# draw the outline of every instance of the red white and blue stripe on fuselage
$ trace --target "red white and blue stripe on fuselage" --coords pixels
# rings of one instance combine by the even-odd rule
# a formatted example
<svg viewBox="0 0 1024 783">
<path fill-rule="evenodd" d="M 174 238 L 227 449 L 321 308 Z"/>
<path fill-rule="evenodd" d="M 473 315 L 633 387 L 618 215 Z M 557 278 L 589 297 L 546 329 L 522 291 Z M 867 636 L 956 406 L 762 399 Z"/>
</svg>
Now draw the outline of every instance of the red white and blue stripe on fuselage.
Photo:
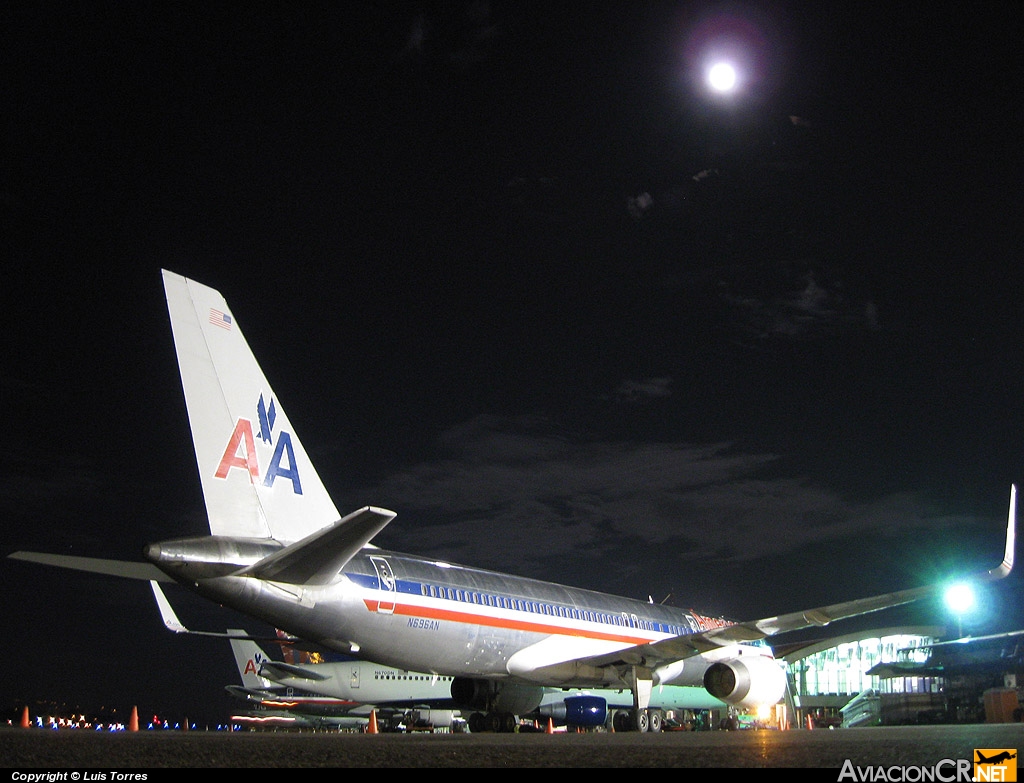
<svg viewBox="0 0 1024 783">
<path fill-rule="evenodd" d="M 450 622 L 543 636 L 558 635 L 577 637 L 627 647 L 700 632 L 732 624 L 727 621 L 669 607 L 513 576 L 429 561 L 395 553 L 379 551 L 365 558 L 356 558 L 344 574 L 360 591 L 362 601 L 369 612 L 408 617 L 411 623 L 423 623 L 427 629 L 433 623 Z M 395 574 L 395 566 L 408 573 L 400 577 Z M 431 578 L 431 571 L 445 579 Z"/>
</svg>

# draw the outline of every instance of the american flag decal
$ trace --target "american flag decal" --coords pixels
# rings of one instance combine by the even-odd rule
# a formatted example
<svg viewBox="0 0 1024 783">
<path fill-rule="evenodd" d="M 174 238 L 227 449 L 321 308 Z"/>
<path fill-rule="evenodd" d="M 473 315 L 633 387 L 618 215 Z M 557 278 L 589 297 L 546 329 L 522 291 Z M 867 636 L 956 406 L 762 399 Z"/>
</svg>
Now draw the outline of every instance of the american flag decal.
<svg viewBox="0 0 1024 783">
<path fill-rule="evenodd" d="M 209 314 L 209 322 L 214 325 L 224 329 L 231 330 L 232 320 L 231 315 L 222 312 L 211 308 Z"/>
</svg>

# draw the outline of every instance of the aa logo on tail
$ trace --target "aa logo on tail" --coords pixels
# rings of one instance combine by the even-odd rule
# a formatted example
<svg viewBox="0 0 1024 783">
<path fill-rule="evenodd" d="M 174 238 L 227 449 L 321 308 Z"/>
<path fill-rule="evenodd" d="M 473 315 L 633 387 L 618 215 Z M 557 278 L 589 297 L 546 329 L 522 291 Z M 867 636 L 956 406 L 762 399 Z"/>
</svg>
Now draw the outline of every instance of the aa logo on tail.
<svg viewBox="0 0 1024 783">
<path fill-rule="evenodd" d="M 276 418 L 276 407 L 272 397 L 268 408 L 261 393 L 256 409 L 259 428 L 255 436 L 268 446 L 274 446 L 273 454 L 262 480 L 263 487 L 272 487 L 277 478 L 291 479 L 294 494 L 303 494 L 290 433 L 282 431 L 277 436 L 275 446 L 273 430 Z M 252 483 L 260 482 L 261 475 L 252 423 L 248 418 L 238 418 L 215 474 L 216 478 L 227 479 L 231 468 L 238 468 L 247 472 Z"/>
<path fill-rule="evenodd" d="M 253 674 L 259 676 L 259 670 L 261 665 L 265 659 L 263 656 L 258 653 L 253 657 L 249 658 L 244 668 L 243 675 Z"/>
</svg>

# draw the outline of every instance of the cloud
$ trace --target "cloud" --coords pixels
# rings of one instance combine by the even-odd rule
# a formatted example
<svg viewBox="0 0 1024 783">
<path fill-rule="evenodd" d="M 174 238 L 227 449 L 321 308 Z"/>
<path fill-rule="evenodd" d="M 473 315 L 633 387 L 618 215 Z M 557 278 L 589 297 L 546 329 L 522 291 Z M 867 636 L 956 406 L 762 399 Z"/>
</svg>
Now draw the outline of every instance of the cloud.
<svg viewBox="0 0 1024 783">
<path fill-rule="evenodd" d="M 892 496 L 864 504 L 852 503 L 801 478 L 766 476 L 777 455 L 736 450 L 731 444 L 646 443 L 590 440 L 559 434 L 553 423 L 538 417 L 506 418 L 481 415 L 444 432 L 437 442 L 446 455 L 435 461 L 425 461 L 395 473 L 363 492 L 400 512 L 381 545 L 487 568 L 543 577 L 546 561 L 591 563 L 595 569 L 607 569 L 621 552 L 637 547 L 650 552 L 670 553 L 678 566 L 695 561 L 737 563 L 794 552 L 808 545 L 856 535 L 884 536 L 896 518 L 903 527 L 928 524 L 910 496 Z"/>
<path fill-rule="evenodd" d="M 644 214 L 652 208 L 654 203 L 653 197 L 646 191 L 636 196 L 632 196 L 627 199 L 627 209 L 632 217 L 639 220 L 644 216 Z"/>
<path fill-rule="evenodd" d="M 613 395 L 616 400 L 633 403 L 670 397 L 672 393 L 669 388 L 673 379 L 666 377 L 649 377 L 641 380 L 625 380 L 617 387 Z"/>
</svg>

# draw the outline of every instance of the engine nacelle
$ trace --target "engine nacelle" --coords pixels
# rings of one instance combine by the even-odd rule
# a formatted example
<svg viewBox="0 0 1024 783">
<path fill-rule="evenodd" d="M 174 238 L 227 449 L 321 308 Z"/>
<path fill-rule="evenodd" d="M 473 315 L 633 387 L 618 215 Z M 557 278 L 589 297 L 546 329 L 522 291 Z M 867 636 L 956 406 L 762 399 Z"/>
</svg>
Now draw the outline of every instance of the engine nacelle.
<svg viewBox="0 0 1024 783">
<path fill-rule="evenodd" d="M 753 655 L 748 657 L 735 658 L 714 663 L 706 671 L 704 677 L 704 687 L 713 696 L 733 706 L 744 708 L 749 708 L 774 704 L 780 701 L 785 693 L 786 683 L 786 674 L 775 659 L 761 655 Z"/>
<path fill-rule="evenodd" d="M 543 687 L 516 682 L 484 680 L 465 678 L 457 678 L 452 681 L 451 688 L 452 698 L 461 708 L 518 715 L 532 713 L 540 704 L 544 695 Z"/>
<path fill-rule="evenodd" d="M 603 698 L 590 695 L 579 695 L 581 696 L 568 697 L 564 700 L 565 710 L 565 723 L 570 726 L 589 727 L 596 727 L 603 726 L 607 719 L 607 701 Z"/>
<path fill-rule="evenodd" d="M 656 685 L 670 683 L 681 675 L 686 667 L 685 660 L 680 660 L 658 668 L 653 671 L 653 684 Z"/>
<path fill-rule="evenodd" d="M 456 711 L 450 710 L 426 709 L 414 709 L 409 713 L 409 717 L 415 726 L 451 727 L 456 717 Z"/>
</svg>

